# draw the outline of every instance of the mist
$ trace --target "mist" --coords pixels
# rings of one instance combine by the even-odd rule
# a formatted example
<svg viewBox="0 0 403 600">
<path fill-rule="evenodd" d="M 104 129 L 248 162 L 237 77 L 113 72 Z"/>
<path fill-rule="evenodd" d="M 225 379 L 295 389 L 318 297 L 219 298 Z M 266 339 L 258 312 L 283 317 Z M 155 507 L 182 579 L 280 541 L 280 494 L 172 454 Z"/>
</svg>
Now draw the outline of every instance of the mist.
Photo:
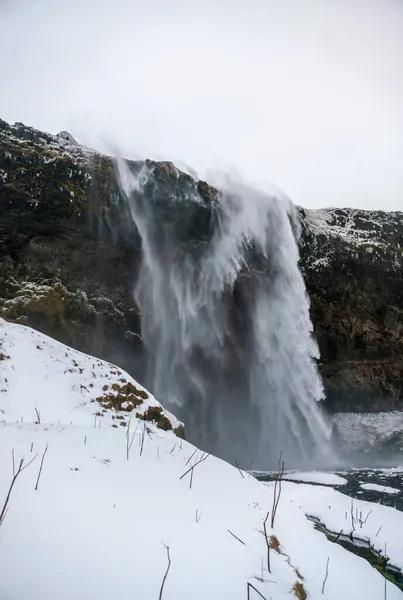
<svg viewBox="0 0 403 600">
<path fill-rule="evenodd" d="M 146 4 L 136 0 L 83 0 L 56 1 L 0 0 L 2 35 L 0 39 L 1 75 L 0 118 L 11 122 L 18 121 L 54 133 L 67 128 L 81 143 L 132 158 L 147 157 L 188 164 L 202 177 L 207 177 L 210 170 L 236 171 L 258 187 L 272 190 L 275 185 L 296 203 L 306 207 L 341 206 L 389 210 L 403 210 L 403 110 L 403 4 L 398 0 L 339 1 L 289 0 L 207 1 L 151 0 Z"/>
</svg>

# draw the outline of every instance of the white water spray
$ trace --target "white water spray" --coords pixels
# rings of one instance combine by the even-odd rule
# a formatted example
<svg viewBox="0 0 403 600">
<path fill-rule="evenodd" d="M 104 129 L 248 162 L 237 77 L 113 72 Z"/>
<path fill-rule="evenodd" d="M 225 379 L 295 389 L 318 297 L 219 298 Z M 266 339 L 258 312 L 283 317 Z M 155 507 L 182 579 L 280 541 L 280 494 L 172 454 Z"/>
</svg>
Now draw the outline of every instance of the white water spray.
<svg viewBox="0 0 403 600">
<path fill-rule="evenodd" d="M 142 335 L 148 354 L 148 385 L 160 401 L 184 420 L 190 440 L 224 458 L 233 460 L 234 455 L 243 467 L 268 468 L 276 464 L 281 451 L 288 467 L 323 463 L 331 431 L 318 405 L 323 396 L 323 388 L 315 362 L 319 352 L 313 338 L 305 286 L 298 265 L 298 246 L 299 225 L 294 206 L 288 201 L 270 197 L 243 184 L 226 182 L 224 191 L 210 204 L 200 195 L 194 182 L 180 195 L 175 180 L 180 174 L 170 166 L 171 184 L 169 194 L 155 175 L 155 167 L 145 164 L 135 175 L 123 160 L 119 164 L 120 184 L 129 202 L 132 216 L 142 240 L 142 263 L 134 294 L 141 313 Z M 196 220 L 187 221 L 186 216 L 194 211 L 199 215 Z M 203 223 L 205 213 L 210 218 Z"/>
</svg>

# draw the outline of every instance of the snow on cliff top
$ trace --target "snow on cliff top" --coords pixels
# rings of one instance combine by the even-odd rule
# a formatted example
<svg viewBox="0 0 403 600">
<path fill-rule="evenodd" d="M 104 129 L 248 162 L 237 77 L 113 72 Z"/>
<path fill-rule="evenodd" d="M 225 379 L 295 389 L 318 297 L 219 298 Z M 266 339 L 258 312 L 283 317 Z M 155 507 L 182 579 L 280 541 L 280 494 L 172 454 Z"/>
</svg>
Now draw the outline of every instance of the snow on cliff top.
<svg viewBox="0 0 403 600">
<path fill-rule="evenodd" d="M 302 209 L 300 212 L 303 222 L 308 230 L 316 235 L 321 235 L 340 238 L 347 242 L 360 245 L 364 244 L 379 245 L 394 243 L 400 238 L 403 244 L 403 212 L 370 211 L 366 210 L 346 208 L 342 209 L 336 208 L 310 210 Z"/>
<path fill-rule="evenodd" d="M 13 126 L 0 119 L 0 141 L 7 142 L 7 146 L 11 145 L 21 148 L 30 148 L 39 152 L 44 149 L 52 154 L 59 154 L 69 156 L 74 160 L 78 162 L 86 161 L 92 157 L 97 155 L 102 156 L 101 153 L 78 143 L 70 133 L 63 131 L 55 135 L 43 132 L 18 122 L 16 122 Z"/>
<path fill-rule="evenodd" d="M 351 499 L 331 489 L 284 482 L 273 529 L 267 520 L 267 535 L 271 545 L 269 573 L 267 562 L 267 547 L 263 524 L 273 505 L 273 483 L 265 485 L 223 461 L 206 454 L 174 435 L 140 419 L 145 410 L 160 406 L 150 393 L 117 367 L 75 351 L 28 328 L 0 320 L 0 515 L 10 487 L 13 471 L 24 456 L 27 468 L 19 475 L 13 487 L 4 521 L 0 526 L 0 600 L 112 600 L 157 600 L 168 564 L 167 545 L 171 562 L 162 593 L 162 600 L 246 600 L 248 582 L 268 600 L 290 600 L 303 585 L 309 599 L 344 600 L 378 600 L 384 596 L 384 578 L 365 561 L 328 540 L 306 519 L 305 513 L 320 517 L 329 527 L 349 528 L 345 515 Z M 359 511 L 374 510 L 358 534 L 384 543 L 387 538 L 391 561 L 403 565 L 402 528 L 403 514 L 393 509 L 356 500 L 353 505 Z M 129 424 L 125 410 L 102 407 L 93 396 L 119 392 L 111 386 L 124 386 L 123 378 L 137 389 L 143 402 L 131 411 L 132 419 Z M 401 590 L 387 582 L 387 600 L 397 600 L 403 597 Z M 324 595 L 322 589 L 328 556 L 330 560 Z M 178 422 L 170 413 L 163 413 L 175 429 Z M 119 426 L 116 416 L 124 416 L 126 427 Z M 260 596 L 250 587 L 250 600 L 256 600 Z M 382 523 L 383 528 L 377 539 L 375 534 Z M 43 468 L 35 491 L 42 460 Z M 131 398 L 120 403 L 136 402 Z"/>
</svg>

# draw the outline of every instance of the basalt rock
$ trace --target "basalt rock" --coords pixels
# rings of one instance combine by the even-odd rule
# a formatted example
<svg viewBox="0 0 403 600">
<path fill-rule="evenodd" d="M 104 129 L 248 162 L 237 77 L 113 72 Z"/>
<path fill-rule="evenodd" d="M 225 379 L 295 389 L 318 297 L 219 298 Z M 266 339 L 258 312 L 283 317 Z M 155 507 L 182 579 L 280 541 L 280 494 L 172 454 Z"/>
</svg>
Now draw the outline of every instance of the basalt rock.
<svg viewBox="0 0 403 600">
<path fill-rule="evenodd" d="M 12 126 L 0 120 L 0 316 L 29 325 L 67 344 L 120 365 L 140 380 L 144 371 L 144 350 L 141 339 L 140 316 L 134 300 L 133 290 L 140 263 L 141 247 L 140 238 L 130 216 L 130 208 L 117 185 L 116 166 L 112 159 L 81 146 L 65 131 L 55 137 L 18 123 Z M 321 354 L 320 368 L 325 384 L 328 409 L 335 411 L 373 411 L 403 408 L 403 213 L 391 213 L 333 209 L 316 211 L 299 209 L 302 231 L 300 242 L 301 267 L 311 301 L 311 315 Z M 172 163 L 128 162 L 130 170 L 140 172 L 146 164 L 152 174 L 143 189 L 144 201 L 158 202 L 162 223 L 174 228 L 186 251 L 199 251 L 210 234 L 215 216 L 217 192 L 214 188 L 180 171 Z M 201 203 L 186 202 L 195 193 Z"/>
<path fill-rule="evenodd" d="M 321 353 L 320 369 L 325 382 L 328 408 L 333 411 L 385 411 L 403 408 L 403 213 L 346 209 L 333 209 L 310 211 L 301 210 L 302 235 L 300 243 L 301 265 L 311 303 L 311 315 Z"/>
<path fill-rule="evenodd" d="M 139 336 L 140 322 L 131 287 L 138 265 L 140 243 L 119 192 L 112 160 L 75 144 L 73 138 L 64 133 L 60 136 L 52 136 L 18 124 L 11 126 L 0 120 L 0 314 L 8 319 L 29 325 L 69 345 L 119 364 L 134 371 L 141 366 L 141 340 Z"/>
</svg>

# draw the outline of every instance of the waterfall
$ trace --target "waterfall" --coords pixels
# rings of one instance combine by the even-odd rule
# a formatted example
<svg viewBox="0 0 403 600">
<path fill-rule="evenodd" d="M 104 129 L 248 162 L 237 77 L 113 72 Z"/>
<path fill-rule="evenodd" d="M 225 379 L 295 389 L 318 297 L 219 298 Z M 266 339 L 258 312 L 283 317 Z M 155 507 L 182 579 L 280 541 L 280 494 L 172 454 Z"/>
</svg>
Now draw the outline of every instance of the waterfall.
<svg viewBox="0 0 403 600">
<path fill-rule="evenodd" d="M 312 334 L 308 300 L 303 279 L 298 266 L 298 249 L 299 223 L 295 208 L 290 201 L 269 196 L 242 183 L 225 181 L 221 192 L 206 199 L 193 179 L 179 172 L 169 163 L 144 163 L 135 169 L 123 161 L 118 161 L 119 179 L 142 243 L 141 266 L 135 288 L 135 297 L 141 313 L 142 338 L 147 351 L 147 385 L 162 403 L 184 420 L 189 440 L 231 462 L 235 458 L 245 468 L 271 468 L 277 463 L 281 452 L 288 467 L 322 464 L 329 445 L 330 429 L 318 403 L 323 397 L 323 388 L 316 364 L 318 350 Z"/>
</svg>

